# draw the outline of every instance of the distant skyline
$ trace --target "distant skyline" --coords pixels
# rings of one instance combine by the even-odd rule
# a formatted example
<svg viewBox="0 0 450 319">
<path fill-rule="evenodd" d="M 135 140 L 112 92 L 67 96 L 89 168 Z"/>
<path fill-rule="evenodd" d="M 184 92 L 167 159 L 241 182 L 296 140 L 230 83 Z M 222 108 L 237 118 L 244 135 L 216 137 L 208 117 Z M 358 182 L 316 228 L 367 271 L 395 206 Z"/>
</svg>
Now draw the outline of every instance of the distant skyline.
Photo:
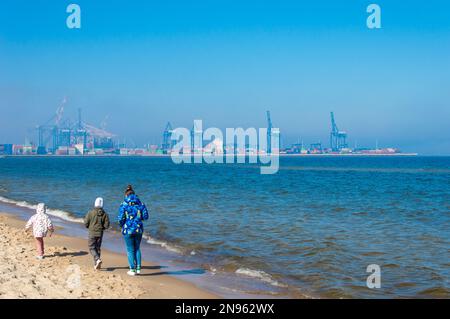
<svg viewBox="0 0 450 319">
<path fill-rule="evenodd" d="M 63 98 L 67 97 L 66 116 L 76 120 L 77 108 L 82 108 L 84 121 L 97 126 L 108 116 L 107 129 L 137 146 L 148 143 L 160 144 L 167 120 L 175 127 L 191 127 L 194 119 L 202 119 L 206 127 L 266 127 L 265 111 L 270 109 L 274 126 L 279 127 L 284 144 L 304 140 L 305 145 L 319 141 L 328 146 L 330 126 L 329 112 L 334 110 L 338 127 L 348 132 L 350 146 L 375 147 L 377 139 L 380 147 L 398 147 L 404 151 L 450 156 L 450 3 L 444 0 L 414 1 L 330 1 L 224 1 L 120 1 L 2 0 L 0 4 L 0 143 L 23 143 L 27 136 L 37 139 L 33 128 L 51 118 Z M 382 29 L 370 31 L 366 26 L 366 6 L 375 2 L 382 8 Z M 72 31 L 66 27 L 66 8 L 71 2 L 81 6 L 82 29 Z"/>
</svg>

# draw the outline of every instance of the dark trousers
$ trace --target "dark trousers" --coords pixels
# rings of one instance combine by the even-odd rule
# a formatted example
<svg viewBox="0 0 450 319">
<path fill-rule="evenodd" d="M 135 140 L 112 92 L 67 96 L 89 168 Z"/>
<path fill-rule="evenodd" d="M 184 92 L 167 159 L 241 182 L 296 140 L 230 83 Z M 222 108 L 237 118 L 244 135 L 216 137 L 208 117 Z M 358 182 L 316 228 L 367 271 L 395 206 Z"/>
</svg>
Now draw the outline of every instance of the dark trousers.
<svg viewBox="0 0 450 319">
<path fill-rule="evenodd" d="M 94 259 L 94 262 L 97 262 L 98 259 L 100 259 L 101 253 L 101 249 L 102 239 L 103 235 L 99 236 L 93 236 L 89 235 L 88 241 L 88 245 L 90 252 Z"/>
</svg>

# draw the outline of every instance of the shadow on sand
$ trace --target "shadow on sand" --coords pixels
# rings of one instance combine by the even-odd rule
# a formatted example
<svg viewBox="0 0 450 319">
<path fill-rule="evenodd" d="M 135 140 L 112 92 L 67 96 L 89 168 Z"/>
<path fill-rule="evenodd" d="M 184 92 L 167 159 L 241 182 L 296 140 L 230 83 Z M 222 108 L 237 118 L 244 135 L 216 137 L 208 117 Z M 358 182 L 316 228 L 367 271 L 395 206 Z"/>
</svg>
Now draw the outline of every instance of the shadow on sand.
<svg viewBox="0 0 450 319">
<path fill-rule="evenodd" d="M 80 251 L 76 252 L 56 252 L 52 255 L 48 256 L 49 257 L 64 257 L 69 256 L 74 257 L 83 256 L 88 254 L 88 252 L 84 251 Z"/>
<path fill-rule="evenodd" d="M 207 272 L 203 269 L 199 268 L 198 269 L 194 269 L 175 271 L 166 271 L 144 274 L 141 273 L 140 276 L 149 276 L 168 275 L 172 276 L 189 275 L 201 275 Z"/>
<path fill-rule="evenodd" d="M 144 270 L 156 270 L 160 269 L 167 268 L 167 266 L 162 266 L 158 265 L 156 266 L 142 266 L 141 269 Z M 124 267 L 108 267 L 102 268 L 102 270 L 107 271 L 123 270 L 127 270 L 130 268 L 126 266 Z"/>
<path fill-rule="evenodd" d="M 145 273 L 145 270 L 157 270 L 161 269 L 168 268 L 168 266 L 163 266 L 159 265 L 157 266 L 142 266 L 141 270 L 144 272 L 139 275 L 140 276 L 150 276 L 169 275 L 173 276 L 186 275 L 200 275 L 205 273 L 206 271 L 203 269 L 194 269 L 175 271 L 163 271 L 151 273 Z M 126 267 L 108 267 L 102 268 L 102 271 L 107 271 L 109 272 L 117 270 L 128 270 L 129 268 L 125 266 Z"/>
<path fill-rule="evenodd" d="M 145 270 L 158 270 L 168 268 L 168 266 L 157 265 L 153 266 L 143 266 L 141 268 L 144 272 L 139 275 L 142 276 L 153 276 L 168 275 L 172 276 L 193 275 L 201 275 L 206 273 L 205 269 L 198 268 L 194 269 L 181 270 L 175 271 L 162 271 L 150 273 L 146 273 L 145 274 Z M 89 253 L 85 251 L 80 251 L 76 252 L 56 252 L 52 255 L 47 257 L 65 257 L 69 256 L 73 257 L 84 256 Z M 110 272 L 117 270 L 126 270 L 130 269 L 126 266 L 119 266 L 117 267 L 106 267 L 100 270 Z"/>
</svg>

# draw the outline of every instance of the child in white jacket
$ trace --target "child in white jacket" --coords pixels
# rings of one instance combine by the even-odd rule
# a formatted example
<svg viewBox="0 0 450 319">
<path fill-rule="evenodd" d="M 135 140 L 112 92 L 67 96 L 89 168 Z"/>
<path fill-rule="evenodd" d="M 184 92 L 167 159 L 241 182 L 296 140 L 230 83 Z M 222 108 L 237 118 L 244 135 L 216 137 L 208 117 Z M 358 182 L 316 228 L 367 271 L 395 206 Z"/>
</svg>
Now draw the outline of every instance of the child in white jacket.
<svg viewBox="0 0 450 319">
<path fill-rule="evenodd" d="M 54 230 L 53 225 L 49 217 L 46 213 L 46 207 L 44 203 L 41 203 L 37 205 L 36 213 L 28 221 L 25 227 L 25 230 L 28 230 L 31 226 L 34 234 L 36 244 L 37 254 L 36 259 L 42 260 L 44 256 L 44 236 L 45 238 L 49 232 L 50 238 Z"/>
</svg>

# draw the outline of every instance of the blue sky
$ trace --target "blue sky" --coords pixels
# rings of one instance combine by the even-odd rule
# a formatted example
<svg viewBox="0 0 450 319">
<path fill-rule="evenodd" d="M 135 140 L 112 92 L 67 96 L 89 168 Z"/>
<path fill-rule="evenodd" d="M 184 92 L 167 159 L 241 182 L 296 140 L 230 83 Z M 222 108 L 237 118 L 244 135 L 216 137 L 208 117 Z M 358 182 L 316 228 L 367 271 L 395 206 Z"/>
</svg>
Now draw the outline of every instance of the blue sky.
<svg viewBox="0 0 450 319">
<path fill-rule="evenodd" d="M 446 1 L 360 1 L 221 1 L 57 1 L 1 0 L 0 6 L 0 142 L 22 143 L 26 136 L 35 138 L 32 128 L 52 116 L 63 97 L 67 95 L 66 116 L 75 118 L 77 107 L 83 108 L 84 121 L 97 125 L 109 114 L 108 129 L 138 146 L 145 143 L 160 143 L 164 126 L 169 119 L 174 126 L 191 127 L 193 119 L 203 119 L 204 126 L 231 127 L 265 127 L 265 110 L 271 109 L 274 125 L 280 127 L 284 143 L 294 142 L 302 138 L 305 142 L 328 141 L 329 111 L 334 111 L 339 127 L 348 131 L 350 143 L 371 147 L 378 140 L 380 146 L 397 146 L 406 151 L 417 151 L 424 154 L 450 154 L 450 3 Z M 80 4 L 82 12 L 82 30 L 71 30 L 66 27 L 66 6 L 71 3 Z M 366 7 L 371 3 L 380 4 L 382 11 L 382 30 L 369 30 L 366 26 Z"/>
</svg>

